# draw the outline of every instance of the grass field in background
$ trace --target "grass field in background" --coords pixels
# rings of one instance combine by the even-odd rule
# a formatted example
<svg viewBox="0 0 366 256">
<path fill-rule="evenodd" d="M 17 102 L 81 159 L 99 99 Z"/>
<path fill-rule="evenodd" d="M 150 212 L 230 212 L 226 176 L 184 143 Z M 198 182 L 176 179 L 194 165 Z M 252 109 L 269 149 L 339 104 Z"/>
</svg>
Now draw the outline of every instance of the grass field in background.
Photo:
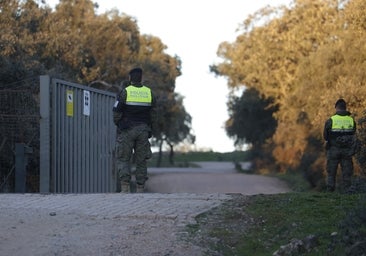
<svg viewBox="0 0 366 256">
<path fill-rule="evenodd" d="M 169 158 L 169 152 L 163 152 L 162 162 L 160 167 L 196 167 L 191 163 L 198 162 L 206 161 L 231 162 L 235 163 L 238 162 L 244 162 L 250 159 L 250 151 L 237 151 L 224 153 L 214 152 L 202 152 L 198 151 L 196 152 L 175 152 L 173 160 L 175 160 L 173 164 L 170 163 Z M 158 153 L 153 153 L 153 157 L 148 161 L 149 166 L 155 167 L 158 159 Z"/>
</svg>

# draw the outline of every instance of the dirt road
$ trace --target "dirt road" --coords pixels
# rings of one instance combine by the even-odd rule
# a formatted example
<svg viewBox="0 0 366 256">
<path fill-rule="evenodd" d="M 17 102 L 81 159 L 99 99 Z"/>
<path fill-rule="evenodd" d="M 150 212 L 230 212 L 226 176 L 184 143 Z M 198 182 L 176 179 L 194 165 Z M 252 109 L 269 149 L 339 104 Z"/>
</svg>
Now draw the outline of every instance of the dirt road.
<svg viewBox="0 0 366 256">
<path fill-rule="evenodd" d="M 275 178 L 258 175 L 246 174 L 238 173 L 235 169 L 234 163 L 229 162 L 197 162 L 196 164 L 200 166 L 200 168 L 149 168 L 150 178 L 147 184 L 147 191 L 154 193 L 239 193 L 247 195 L 262 194 L 272 194 L 281 193 L 289 191 L 285 183 Z M 248 163 L 242 163 L 243 168 Z"/>
<path fill-rule="evenodd" d="M 287 192 L 288 188 L 283 183 L 276 179 L 262 176 L 237 174 L 232 163 L 201 163 L 202 168 L 178 169 L 149 169 L 150 175 L 147 186 L 147 193 L 141 194 L 120 194 L 116 193 L 102 194 L 0 194 L 0 256 L 21 256 L 25 255 L 40 256 L 54 255 L 59 256 L 114 256 L 118 255 L 149 256 L 181 256 L 189 255 L 193 256 L 208 255 L 206 249 L 193 244 L 186 239 L 187 235 L 186 225 L 195 223 L 195 216 L 221 204 L 232 197 L 231 193 L 241 193 L 245 195 L 279 193 Z"/>
</svg>

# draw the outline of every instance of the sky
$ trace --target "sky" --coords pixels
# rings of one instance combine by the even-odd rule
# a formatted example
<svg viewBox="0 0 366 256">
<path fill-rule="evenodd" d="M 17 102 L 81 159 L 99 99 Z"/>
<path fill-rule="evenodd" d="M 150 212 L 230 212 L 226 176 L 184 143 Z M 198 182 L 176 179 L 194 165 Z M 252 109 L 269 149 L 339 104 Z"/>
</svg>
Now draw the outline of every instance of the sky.
<svg viewBox="0 0 366 256">
<path fill-rule="evenodd" d="M 193 132 L 196 136 L 196 142 L 193 149 L 198 150 L 211 150 L 215 152 L 231 152 L 235 150 L 234 141 L 227 136 L 224 127 L 225 121 L 229 118 L 226 105 L 228 98 L 229 91 L 226 78 L 218 77 L 209 72 L 209 66 L 221 62 L 216 53 L 220 43 L 225 41 L 234 42 L 238 34 L 237 30 L 242 22 L 251 14 L 265 6 L 278 6 L 282 4 L 289 4 L 292 0 L 213 0 L 209 1 L 197 0 L 186 0 L 182 1 L 164 0 L 92 0 L 99 5 L 99 13 L 116 8 L 120 12 L 135 18 L 141 34 L 152 35 L 159 38 L 167 46 L 166 53 L 172 56 L 177 55 L 182 59 L 182 75 L 176 79 L 176 92 L 184 97 L 183 103 L 187 112 L 192 116 L 192 124 Z M 48 4 L 53 7 L 59 0 L 48 0 Z"/>
</svg>

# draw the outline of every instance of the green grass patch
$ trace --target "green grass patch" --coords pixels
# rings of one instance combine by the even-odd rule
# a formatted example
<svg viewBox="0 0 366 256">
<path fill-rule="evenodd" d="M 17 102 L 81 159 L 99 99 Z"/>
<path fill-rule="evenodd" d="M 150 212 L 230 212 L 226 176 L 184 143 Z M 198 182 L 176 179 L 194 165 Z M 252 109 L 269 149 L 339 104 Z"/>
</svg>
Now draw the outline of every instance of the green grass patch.
<svg viewBox="0 0 366 256">
<path fill-rule="evenodd" d="M 287 244 L 293 239 L 303 239 L 310 235 L 315 235 L 319 240 L 319 245 L 313 255 L 327 255 L 327 250 L 331 240 L 331 234 L 334 232 L 339 232 L 339 225 L 340 221 L 346 218 L 348 212 L 355 208 L 359 201 L 359 197 L 355 195 L 346 195 L 322 193 L 291 193 L 285 194 L 266 196 L 255 196 L 251 198 L 250 207 L 246 210 L 250 215 L 258 219 L 251 229 L 249 233 L 243 236 L 244 241 L 250 239 L 255 246 L 248 245 L 244 243 L 238 247 L 239 254 L 251 251 L 255 251 L 257 255 L 268 255 L 279 249 L 281 245 Z"/>
<path fill-rule="evenodd" d="M 197 225 L 191 231 L 194 239 L 219 255 L 271 255 L 283 245 L 287 245 L 294 239 L 303 240 L 311 235 L 316 238 L 316 245 L 308 251 L 297 252 L 289 255 L 346 255 L 348 242 L 345 238 L 349 237 L 349 233 L 364 234 L 365 228 L 364 213 L 355 224 L 348 224 L 350 219 L 354 220 L 355 210 L 361 204 L 365 205 L 365 197 L 358 194 L 349 195 L 345 194 L 333 193 L 301 192 L 303 193 L 291 193 L 272 195 L 265 195 L 247 196 L 237 195 L 234 200 L 197 217 Z M 364 209 L 359 209 L 358 214 L 363 213 Z"/>
<path fill-rule="evenodd" d="M 277 174 L 274 176 L 282 180 L 287 183 L 288 187 L 293 191 L 296 192 L 307 192 L 311 190 L 312 189 L 309 183 L 300 173 L 296 172 L 288 172 L 284 174 Z"/>
</svg>

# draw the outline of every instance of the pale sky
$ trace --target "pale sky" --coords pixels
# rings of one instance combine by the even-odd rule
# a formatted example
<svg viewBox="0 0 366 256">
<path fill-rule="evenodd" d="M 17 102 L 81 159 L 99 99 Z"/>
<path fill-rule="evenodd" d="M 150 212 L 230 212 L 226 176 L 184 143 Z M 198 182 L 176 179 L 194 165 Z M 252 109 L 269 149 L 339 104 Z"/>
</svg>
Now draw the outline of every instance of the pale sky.
<svg viewBox="0 0 366 256">
<path fill-rule="evenodd" d="M 209 1 L 197 0 L 186 0 L 182 1 L 164 0 L 92 0 L 99 4 L 99 12 L 102 13 L 116 7 L 120 13 L 124 13 L 136 19 L 141 34 L 150 34 L 161 39 L 162 43 L 167 46 L 166 53 L 172 56 L 177 55 L 182 59 L 182 75 L 176 79 L 176 91 L 184 96 L 184 105 L 187 111 L 192 117 L 192 125 L 196 137 L 195 150 L 208 149 L 217 152 L 230 152 L 235 150 L 234 141 L 227 137 L 224 127 L 224 123 L 228 118 L 226 102 L 229 92 L 226 79 L 222 78 L 216 78 L 213 73 L 209 73 L 209 66 L 219 61 L 216 54 L 219 44 L 225 41 L 234 42 L 237 35 L 236 31 L 247 16 L 268 5 L 275 6 L 282 4 L 289 4 L 292 0 L 213 0 Z M 48 2 L 52 7 L 59 0 L 49 0 Z"/>
</svg>

